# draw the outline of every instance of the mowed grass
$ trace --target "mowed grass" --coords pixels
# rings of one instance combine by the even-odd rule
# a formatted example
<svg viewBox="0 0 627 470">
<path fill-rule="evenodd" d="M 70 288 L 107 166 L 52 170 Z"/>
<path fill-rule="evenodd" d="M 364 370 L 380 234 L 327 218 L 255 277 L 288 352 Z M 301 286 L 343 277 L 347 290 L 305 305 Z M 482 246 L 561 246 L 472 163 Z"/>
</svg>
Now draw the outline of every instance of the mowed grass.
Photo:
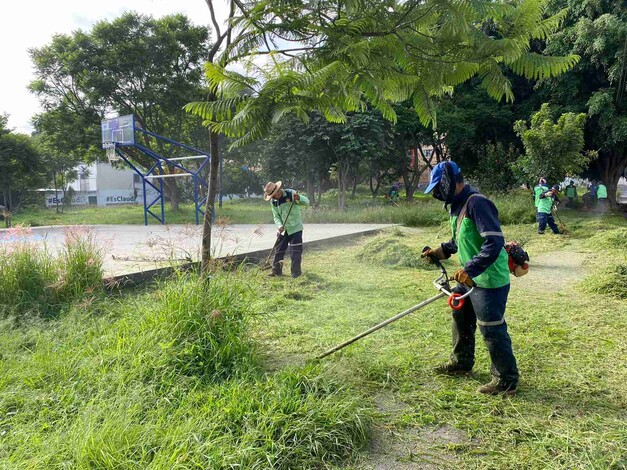
<svg viewBox="0 0 627 470">
<path fill-rule="evenodd" d="M 446 221 L 447 217 L 441 202 L 435 200 L 430 196 L 418 193 L 411 202 L 402 201 L 397 205 L 392 205 L 383 198 L 372 199 L 362 187 L 354 199 L 348 198 L 346 210 L 338 210 L 336 197 L 332 191 L 324 195 L 318 208 L 303 208 L 303 216 L 306 223 L 396 223 L 411 227 L 428 226 L 437 226 Z M 56 213 L 55 209 L 31 208 L 24 209 L 12 218 L 13 225 L 37 226 L 56 225 L 135 224 L 144 224 L 143 208 L 138 205 L 99 207 L 68 207 L 61 213 Z M 232 224 L 272 224 L 273 220 L 269 203 L 260 198 L 224 200 L 223 207 L 216 210 L 216 217 L 227 221 Z M 509 224 L 532 223 L 535 219 L 532 201 L 528 191 L 521 190 L 502 195 L 496 195 L 494 199 L 500 212 L 501 220 Z M 174 212 L 166 204 L 166 220 L 168 224 L 192 224 L 196 222 L 193 204 L 181 204 L 179 212 Z M 157 224 L 157 220 L 149 216 L 149 224 Z"/>
<path fill-rule="evenodd" d="M 354 468 L 411 468 L 429 464 L 433 468 L 566 468 L 625 468 L 627 464 L 627 396 L 625 389 L 627 374 L 625 329 L 627 310 L 624 300 L 603 292 L 591 293 L 581 287 L 588 277 L 603 275 L 603 263 L 626 263 L 625 250 L 609 248 L 601 255 L 588 244 L 591 234 L 603 237 L 604 230 L 620 230 L 624 223 L 620 218 L 592 220 L 566 217 L 564 222 L 576 228 L 572 236 L 535 235 L 534 224 L 504 227 L 508 239 L 523 239 L 531 256 L 531 274 L 513 281 L 506 317 L 521 375 L 519 394 L 511 400 L 477 394 L 477 387 L 490 380 L 488 354 L 477 331 L 477 362 L 472 376 L 452 378 L 435 375 L 433 367 L 448 360 L 451 346 L 450 315 L 443 299 L 430 305 L 323 360 L 323 365 L 345 383 L 367 394 L 379 411 L 371 442 L 373 447 Z M 277 367 L 305 362 L 329 348 L 435 294 L 431 282 L 439 271 L 423 266 L 405 267 L 395 261 L 397 251 L 388 249 L 377 258 L 364 259 L 363 254 L 374 242 L 366 237 L 352 246 L 305 253 L 303 279 L 266 280 L 255 309 L 269 313 L 268 325 L 257 333 L 260 348 Z M 449 229 L 444 225 L 437 228 L 405 230 L 401 243 L 418 249 L 448 239 Z M 387 239 L 399 241 L 398 233 L 392 232 Z M 446 263 L 454 270 L 455 260 Z"/>
</svg>

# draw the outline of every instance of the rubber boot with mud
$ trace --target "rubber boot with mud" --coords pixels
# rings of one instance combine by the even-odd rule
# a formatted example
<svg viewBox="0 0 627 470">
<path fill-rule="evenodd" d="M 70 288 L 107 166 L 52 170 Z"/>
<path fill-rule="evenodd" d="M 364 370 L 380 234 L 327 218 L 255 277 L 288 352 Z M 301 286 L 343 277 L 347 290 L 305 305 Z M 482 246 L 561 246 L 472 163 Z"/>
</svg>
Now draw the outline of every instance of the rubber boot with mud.
<svg viewBox="0 0 627 470">
<path fill-rule="evenodd" d="M 491 382 L 480 387 L 476 390 L 480 393 L 491 395 L 495 395 L 514 396 L 517 391 L 517 386 L 513 384 L 506 384 L 499 381 L 498 379 L 494 378 Z"/>
<path fill-rule="evenodd" d="M 448 363 L 436 367 L 434 370 L 435 373 L 442 375 L 456 376 L 457 375 L 466 375 L 471 373 L 472 367 L 468 368 L 458 364 Z"/>
</svg>

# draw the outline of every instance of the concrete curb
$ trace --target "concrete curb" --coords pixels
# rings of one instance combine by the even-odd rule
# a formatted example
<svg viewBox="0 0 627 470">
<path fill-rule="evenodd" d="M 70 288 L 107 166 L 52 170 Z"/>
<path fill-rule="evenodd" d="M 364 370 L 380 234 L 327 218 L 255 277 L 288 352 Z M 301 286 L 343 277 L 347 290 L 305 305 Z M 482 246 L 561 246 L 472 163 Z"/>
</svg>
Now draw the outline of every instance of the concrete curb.
<svg viewBox="0 0 627 470">
<path fill-rule="evenodd" d="M 183 263 L 177 266 L 170 266 L 143 271 L 110 277 L 103 279 L 106 290 L 110 290 L 129 287 L 133 287 L 167 278 L 171 276 L 178 271 L 192 271 L 200 269 L 200 262 Z M 398 225 L 392 225 L 389 227 L 372 229 L 361 232 L 336 236 L 334 237 L 306 242 L 303 243 L 304 248 L 317 249 L 344 243 L 359 237 L 374 235 L 382 231 Z M 259 264 L 264 262 L 272 250 L 272 248 L 251 252 L 226 256 L 216 258 L 230 265 L 239 265 L 247 262 L 251 264 Z"/>
</svg>

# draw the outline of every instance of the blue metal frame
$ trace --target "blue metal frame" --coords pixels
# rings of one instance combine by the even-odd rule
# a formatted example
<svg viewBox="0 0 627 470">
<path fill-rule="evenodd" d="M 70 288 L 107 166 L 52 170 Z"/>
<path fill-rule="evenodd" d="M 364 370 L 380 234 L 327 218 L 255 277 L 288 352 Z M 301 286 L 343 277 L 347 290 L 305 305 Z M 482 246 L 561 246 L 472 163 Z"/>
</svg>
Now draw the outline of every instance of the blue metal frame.
<svg viewBox="0 0 627 470">
<path fill-rule="evenodd" d="M 148 226 L 149 214 L 161 224 L 166 224 L 164 188 L 163 179 L 159 179 L 159 186 L 150 181 L 150 176 L 163 175 L 163 164 L 170 165 L 187 173 L 192 177 L 194 188 L 195 219 L 198 226 L 205 213 L 203 209 L 207 202 L 207 195 L 199 200 L 199 188 L 203 186 L 208 189 L 208 184 L 200 177 L 200 173 L 211 160 L 210 154 L 192 147 L 161 136 L 135 126 L 135 121 L 133 117 L 133 135 L 137 131 L 165 142 L 206 157 L 195 171 L 177 162 L 162 156 L 154 151 L 134 142 L 129 144 L 116 144 L 115 153 L 137 174 L 142 178 L 144 210 L 144 223 Z M 155 161 L 145 173 L 129 160 L 120 149 L 120 147 L 130 147 L 135 148 Z M 146 190 L 149 186 L 159 194 L 151 202 L 148 199 Z M 152 209 L 156 204 L 160 204 L 160 215 L 154 213 Z M 160 172 L 155 173 L 155 169 Z"/>
</svg>

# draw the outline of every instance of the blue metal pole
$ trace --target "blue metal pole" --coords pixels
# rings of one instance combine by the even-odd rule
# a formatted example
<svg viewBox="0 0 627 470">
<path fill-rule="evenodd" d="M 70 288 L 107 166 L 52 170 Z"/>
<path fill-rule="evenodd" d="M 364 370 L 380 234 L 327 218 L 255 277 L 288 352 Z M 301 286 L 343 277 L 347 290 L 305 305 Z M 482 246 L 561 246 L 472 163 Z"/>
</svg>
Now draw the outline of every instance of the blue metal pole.
<svg viewBox="0 0 627 470">
<path fill-rule="evenodd" d="M 136 130 L 151 136 L 169 143 L 183 148 L 193 152 L 200 153 L 198 154 L 209 156 L 210 154 L 192 147 L 164 137 L 146 130 L 140 128 L 136 128 Z"/>
<path fill-rule="evenodd" d="M 161 222 L 164 226 L 165 224 L 165 219 L 164 196 L 163 185 L 164 187 L 163 180 L 164 179 L 159 179 L 161 195 Z M 162 175 L 164 173 L 161 164 L 158 165 Z"/>
</svg>

